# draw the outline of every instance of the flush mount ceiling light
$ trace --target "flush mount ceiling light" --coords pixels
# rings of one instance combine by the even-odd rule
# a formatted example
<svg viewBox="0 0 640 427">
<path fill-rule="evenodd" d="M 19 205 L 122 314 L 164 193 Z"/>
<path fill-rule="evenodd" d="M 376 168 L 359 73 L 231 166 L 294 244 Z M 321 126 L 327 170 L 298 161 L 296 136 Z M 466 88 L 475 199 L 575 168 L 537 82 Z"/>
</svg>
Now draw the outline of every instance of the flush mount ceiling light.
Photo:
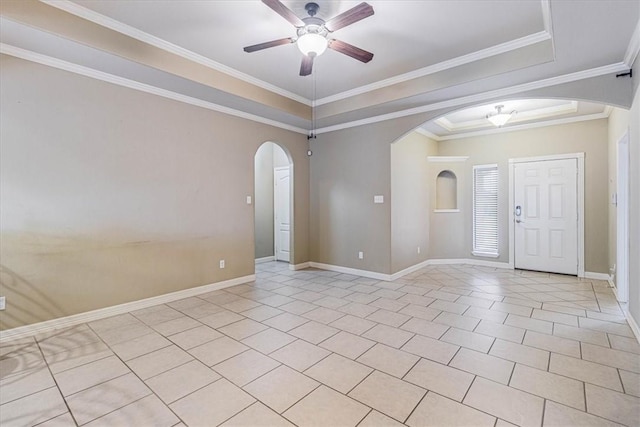
<svg viewBox="0 0 640 427">
<path fill-rule="evenodd" d="M 501 127 L 509 121 L 513 115 L 518 113 L 514 110 L 509 113 L 503 113 L 502 110 L 504 108 L 504 104 L 495 106 L 496 112 L 487 114 L 486 117 L 491 123 L 497 127 Z"/>
</svg>

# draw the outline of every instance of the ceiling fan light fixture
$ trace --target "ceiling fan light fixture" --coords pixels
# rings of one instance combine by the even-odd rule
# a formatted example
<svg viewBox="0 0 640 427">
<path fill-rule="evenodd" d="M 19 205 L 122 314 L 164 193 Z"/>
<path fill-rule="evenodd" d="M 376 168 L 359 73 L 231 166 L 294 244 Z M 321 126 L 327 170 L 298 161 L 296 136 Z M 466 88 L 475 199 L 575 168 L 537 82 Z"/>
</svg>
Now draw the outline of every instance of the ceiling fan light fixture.
<svg viewBox="0 0 640 427">
<path fill-rule="evenodd" d="M 297 47 L 304 55 L 309 56 L 320 56 L 327 48 L 328 44 L 328 40 L 323 36 L 319 34 L 313 33 L 307 33 L 300 36 L 297 41 Z"/>
<path fill-rule="evenodd" d="M 496 113 L 490 113 L 485 116 L 493 125 L 497 127 L 501 127 L 505 125 L 511 118 L 516 112 L 515 110 L 509 113 L 503 113 L 502 111 L 503 105 L 499 105 L 495 107 L 497 111 Z"/>
</svg>

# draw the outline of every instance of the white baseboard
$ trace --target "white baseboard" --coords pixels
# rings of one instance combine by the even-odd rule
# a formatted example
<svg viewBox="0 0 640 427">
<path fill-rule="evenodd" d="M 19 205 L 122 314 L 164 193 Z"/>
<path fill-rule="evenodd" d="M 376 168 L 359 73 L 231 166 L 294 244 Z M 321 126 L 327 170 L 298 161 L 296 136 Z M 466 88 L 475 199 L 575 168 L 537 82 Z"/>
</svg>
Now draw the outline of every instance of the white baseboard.
<svg viewBox="0 0 640 427">
<path fill-rule="evenodd" d="M 13 328 L 8 330 L 0 331 L 0 343 L 11 340 L 32 336 L 41 333 L 45 333 L 121 314 L 190 297 L 209 292 L 229 287 L 254 281 L 256 275 L 250 275 L 219 282 L 183 290 L 122 304 L 59 318 L 24 326 Z"/>
<path fill-rule="evenodd" d="M 269 257 L 264 257 L 255 259 L 255 264 L 259 264 L 269 262 L 275 261 L 275 256 L 267 256 Z"/>
<path fill-rule="evenodd" d="M 584 276 L 584 278 L 589 279 L 606 281 L 610 281 L 611 280 L 611 276 L 610 275 L 605 273 L 589 272 L 585 271 Z"/>
<path fill-rule="evenodd" d="M 424 261 L 419 263 L 412 266 L 406 268 L 391 275 L 390 274 L 390 279 L 391 281 L 396 280 L 406 275 L 414 272 L 429 265 L 431 265 L 430 260 L 426 260 Z"/>
<path fill-rule="evenodd" d="M 640 343 L 640 328 L 638 324 L 631 314 L 628 310 L 629 309 L 624 309 L 623 311 L 627 320 L 627 321 L 635 336 L 636 340 Z"/>
<path fill-rule="evenodd" d="M 408 274 L 430 265 L 444 265 L 461 264 L 481 266 L 508 269 L 513 268 L 507 263 L 470 259 L 429 259 L 392 274 L 388 274 L 339 266 L 313 262 L 309 263 L 311 267 L 332 271 L 360 276 L 379 280 L 390 281 L 396 280 Z"/>
<path fill-rule="evenodd" d="M 471 258 L 464 258 L 462 259 L 432 259 L 428 260 L 428 265 L 439 265 L 462 264 L 480 266 L 496 268 L 507 269 L 513 269 L 513 266 L 506 262 L 490 261 L 483 260 Z"/>
<path fill-rule="evenodd" d="M 295 264 L 289 264 L 289 269 L 293 271 L 295 271 L 305 269 L 311 267 L 310 262 L 303 262 L 305 263 Z"/>
<path fill-rule="evenodd" d="M 362 270 L 346 267 L 326 264 L 314 262 L 309 262 L 310 266 L 315 268 L 342 273 L 360 276 L 379 280 L 390 281 L 392 280 L 390 275 L 382 273 L 374 272 L 366 270 Z"/>
</svg>

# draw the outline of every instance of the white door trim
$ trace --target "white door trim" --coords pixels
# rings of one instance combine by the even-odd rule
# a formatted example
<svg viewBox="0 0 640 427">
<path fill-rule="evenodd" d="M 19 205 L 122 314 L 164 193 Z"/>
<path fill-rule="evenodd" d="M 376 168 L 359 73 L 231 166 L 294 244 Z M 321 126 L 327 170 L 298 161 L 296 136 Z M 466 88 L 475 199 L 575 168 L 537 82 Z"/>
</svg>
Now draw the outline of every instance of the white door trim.
<svg viewBox="0 0 640 427">
<path fill-rule="evenodd" d="M 577 237 L 578 235 L 578 277 L 585 277 L 584 252 L 584 161 L 585 153 L 572 153 L 570 154 L 563 154 L 525 158 L 521 158 L 509 159 L 509 202 L 508 206 L 509 212 L 508 220 L 509 224 L 509 264 L 510 268 L 515 268 L 515 218 L 513 208 L 515 202 L 514 195 L 514 172 L 515 164 L 521 163 L 554 160 L 573 159 L 577 159 L 577 169 L 578 173 L 577 180 L 578 224 Z"/>
<path fill-rule="evenodd" d="M 616 146 L 617 154 L 617 166 L 616 209 L 616 272 L 615 274 L 616 296 L 619 302 L 628 302 L 629 282 L 629 256 L 628 252 L 629 248 L 629 142 L 629 134 L 627 130 L 624 135 L 619 139 Z"/>
</svg>

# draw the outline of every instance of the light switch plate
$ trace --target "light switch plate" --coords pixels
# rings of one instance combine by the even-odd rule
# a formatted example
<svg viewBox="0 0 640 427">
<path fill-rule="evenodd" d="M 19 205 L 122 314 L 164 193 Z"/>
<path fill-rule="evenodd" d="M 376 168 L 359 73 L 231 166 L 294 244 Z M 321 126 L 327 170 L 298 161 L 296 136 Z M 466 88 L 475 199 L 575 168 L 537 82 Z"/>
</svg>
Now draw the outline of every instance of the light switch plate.
<svg viewBox="0 0 640 427">
<path fill-rule="evenodd" d="M 252 198 L 251 196 L 247 196 L 246 199 L 246 203 L 249 205 L 253 204 L 252 203 Z"/>
<path fill-rule="evenodd" d="M 384 196 L 382 195 L 375 195 L 374 198 L 374 203 L 379 204 L 385 203 L 384 202 Z"/>
<path fill-rule="evenodd" d="M 5 310 L 6 306 L 6 297 L 2 296 L 1 298 L 0 296 L 0 310 Z"/>
</svg>

